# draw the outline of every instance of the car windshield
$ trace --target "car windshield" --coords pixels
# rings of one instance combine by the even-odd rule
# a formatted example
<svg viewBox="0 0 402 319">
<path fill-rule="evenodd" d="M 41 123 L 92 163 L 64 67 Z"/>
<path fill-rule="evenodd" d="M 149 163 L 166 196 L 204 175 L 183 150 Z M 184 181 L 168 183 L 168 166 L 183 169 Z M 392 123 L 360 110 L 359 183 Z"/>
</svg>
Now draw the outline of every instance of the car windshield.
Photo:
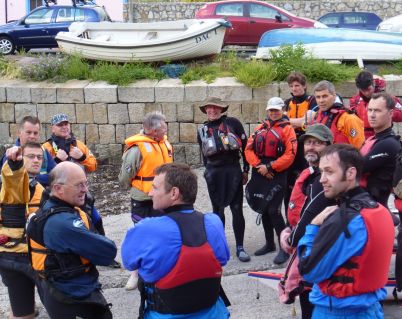
<svg viewBox="0 0 402 319">
<path fill-rule="evenodd" d="M 44 9 L 40 9 L 34 12 L 25 18 L 25 24 L 33 24 L 46 23 L 50 23 L 54 10 L 55 9 L 49 8 L 42 8 Z"/>
</svg>

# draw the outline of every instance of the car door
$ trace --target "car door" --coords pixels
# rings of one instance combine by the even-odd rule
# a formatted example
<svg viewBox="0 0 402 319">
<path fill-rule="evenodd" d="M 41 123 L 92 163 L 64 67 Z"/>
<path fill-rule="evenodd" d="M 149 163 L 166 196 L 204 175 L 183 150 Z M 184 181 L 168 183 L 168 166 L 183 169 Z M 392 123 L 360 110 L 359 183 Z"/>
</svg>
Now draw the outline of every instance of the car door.
<svg viewBox="0 0 402 319">
<path fill-rule="evenodd" d="M 276 8 L 265 5 L 253 3 L 249 3 L 247 7 L 249 17 L 248 21 L 249 25 L 249 34 L 248 38 L 251 45 L 257 45 L 263 33 L 270 30 L 284 28 L 288 28 L 292 26 L 290 19 L 286 16 L 280 13 Z"/>
<path fill-rule="evenodd" d="M 224 18 L 231 22 L 232 27 L 226 30 L 224 41 L 224 45 L 240 44 L 244 44 L 248 42 L 247 38 L 249 33 L 248 30 L 249 25 L 248 18 L 244 16 L 244 3 L 240 2 L 235 2 L 233 3 L 225 3 L 217 4 L 215 11 L 215 16 L 218 17 Z"/>
<path fill-rule="evenodd" d="M 48 32 L 51 37 L 51 46 L 56 47 L 58 42 L 54 39 L 58 32 L 64 31 L 68 31 L 68 28 L 75 19 L 75 16 L 77 8 L 71 7 L 58 7 L 57 10 L 54 23 L 50 24 L 48 28 Z"/>
<path fill-rule="evenodd" d="M 52 38 L 48 31 L 49 26 L 53 20 L 55 11 L 53 7 L 44 7 L 34 11 L 29 14 L 22 20 L 20 22 L 11 33 L 16 41 L 16 46 L 23 46 L 27 48 L 46 47 L 52 43 Z"/>
</svg>

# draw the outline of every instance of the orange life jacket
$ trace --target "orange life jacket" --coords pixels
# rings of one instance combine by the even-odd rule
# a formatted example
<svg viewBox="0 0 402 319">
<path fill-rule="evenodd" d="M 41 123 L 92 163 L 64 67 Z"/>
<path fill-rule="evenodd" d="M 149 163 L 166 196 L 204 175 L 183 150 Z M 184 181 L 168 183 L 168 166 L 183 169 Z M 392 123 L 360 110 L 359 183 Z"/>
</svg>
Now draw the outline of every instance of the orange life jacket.
<svg viewBox="0 0 402 319">
<path fill-rule="evenodd" d="M 137 189 L 147 194 L 148 194 L 152 187 L 152 182 L 154 178 L 154 170 L 159 166 L 166 163 L 171 163 L 173 160 L 173 148 L 165 136 L 163 140 L 159 141 L 156 141 L 142 134 L 138 134 L 125 139 L 126 150 L 134 146 L 138 147 L 142 157 L 141 165 L 136 175 L 133 179 L 131 185 Z"/>
<path fill-rule="evenodd" d="M 324 112 L 319 111 L 316 118 L 315 119 L 315 123 L 321 123 L 325 125 L 330 129 L 333 134 L 334 140 L 333 139 L 334 144 L 343 143 L 349 144 L 349 142 L 346 136 L 337 128 L 337 124 L 340 117 L 345 111 L 343 108 L 336 108 L 332 107 L 324 116 Z"/>
<path fill-rule="evenodd" d="M 372 292 L 385 286 L 388 279 L 388 274 L 394 239 L 394 226 L 390 215 L 387 209 L 378 203 L 378 206 L 373 208 L 363 208 L 360 212 L 366 226 L 367 232 L 367 242 L 361 255 L 352 257 L 345 263 L 328 279 L 319 284 L 320 290 L 326 295 L 340 298 Z"/>
<path fill-rule="evenodd" d="M 265 121 L 260 128 L 253 134 L 254 140 L 253 145 L 254 153 L 261 159 L 265 158 L 268 159 L 276 159 L 282 155 L 285 150 L 285 146 L 282 141 L 283 133 L 283 128 L 287 125 L 290 123 L 288 122 L 281 123 L 270 128 Z"/>
</svg>

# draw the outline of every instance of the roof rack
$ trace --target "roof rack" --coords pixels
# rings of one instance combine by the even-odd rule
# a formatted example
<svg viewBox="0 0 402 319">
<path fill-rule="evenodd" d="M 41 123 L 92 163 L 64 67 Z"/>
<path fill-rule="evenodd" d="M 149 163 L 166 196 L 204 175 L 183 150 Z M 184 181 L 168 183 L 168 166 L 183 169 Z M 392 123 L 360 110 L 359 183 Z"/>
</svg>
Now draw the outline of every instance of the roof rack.
<svg viewBox="0 0 402 319">
<path fill-rule="evenodd" d="M 95 5 L 95 3 L 91 0 L 71 0 L 74 7 L 76 7 L 78 3 L 78 5 L 83 5 L 90 4 Z"/>
</svg>

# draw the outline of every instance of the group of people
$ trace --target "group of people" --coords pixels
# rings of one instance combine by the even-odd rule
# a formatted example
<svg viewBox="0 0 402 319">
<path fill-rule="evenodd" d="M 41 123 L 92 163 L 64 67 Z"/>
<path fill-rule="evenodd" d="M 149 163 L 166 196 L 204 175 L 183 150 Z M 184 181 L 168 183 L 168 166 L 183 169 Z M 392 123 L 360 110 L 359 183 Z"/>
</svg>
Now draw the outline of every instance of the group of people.
<svg viewBox="0 0 402 319">
<path fill-rule="evenodd" d="M 253 255 L 260 256 L 276 251 L 274 264 L 283 264 L 293 255 L 301 277 L 299 293 L 303 318 L 383 318 L 381 305 L 395 237 L 393 216 L 387 207 L 398 153 L 401 149 L 400 138 L 392 131 L 392 122 L 402 120 L 399 101 L 383 91 L 386 85 L 367 71 L 363 71 L 355 78 L 359 92 L 346 107 L 331 82 L 323 81 L 316 84 L 311 95 L 307 95 L 307 80 L 303 74 L 294 71 L 287 78 L 292 97 L 284 101 L 279 97 L 272 97 L 266 105 L 267 116 L 248 138 L 241 121 L 225 114 L 229 106 L 217 97 L 209 97 L 199 108 L 208 118 L 199 128 L 197 134 L 205 171 L 204 175 L 212 207 L 212 213 L 203 214 L 195 210 L 194 204 L 197 194 L 197 177 L 187 165 L 173 162 L 174 151 L 166 136 L 167 124 L 163 113 L 153 112 L 145 115 L 141 132 L 126 139 L 121 168 L 118 178 L 121 185 L 130 188 L 132 228 L 128 230 L 121 248 L 123 265 L 131 274 L 126 285 L 127 291 L 138 288 L 141 298 L 139 318 L 229 318 L 229 300 L 221 286 L 222 268 L 229 260 L 230 253 L 225 234 L 225 207 L 230 206 L 237 258 L 243 263 L 252 259 L 244 247 L 245 220 L 243 214 L 243 196 L 258 215 L 263 227 L 265 242 Z M 120 267 L 115 260 L 117 249 L 113 241 L 106 237 L 100 216 L 88 191 L 87 174 L 97 169 L 97 162 L 90 150 L 73 135 L 67 114 L 55 114 L 51 120 L 52 137 L 43 144 L 39 144 L 40 121 L 29 115 L 22 120 L 16 145 L 8 149 L 2 161 L 0 248 L 0 275 L 8 290 L 11 307 L 9 318 L 35 318 L 34 286 L 51 318 L 112 318 L 110 306 L 102 294 L 96 265 Z M 282 214 L 283 201 L 286 213 Z"/>
</svg>

